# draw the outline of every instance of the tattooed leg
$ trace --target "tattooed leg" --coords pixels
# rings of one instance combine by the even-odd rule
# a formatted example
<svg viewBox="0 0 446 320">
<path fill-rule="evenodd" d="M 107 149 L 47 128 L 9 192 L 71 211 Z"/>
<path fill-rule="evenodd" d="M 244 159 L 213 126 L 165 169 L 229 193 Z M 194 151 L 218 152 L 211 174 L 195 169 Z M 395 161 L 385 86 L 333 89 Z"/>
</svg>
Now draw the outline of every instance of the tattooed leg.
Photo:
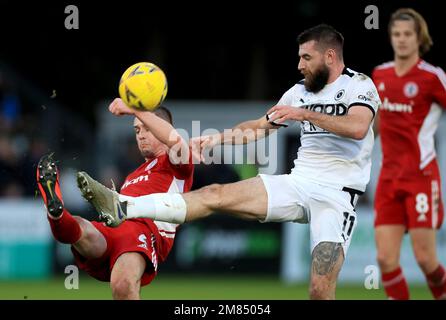
<svg viewBox="0 0 446 320">
<path fill-rule="evenodd" d="M 314 249 L 312 255 L 311 277 L 310 286 L 310 299 L 335 299 L 336 281 L 344 260 L 343 249 L 341 243 L 327 242 L 320 242 Z"/>
</svg>

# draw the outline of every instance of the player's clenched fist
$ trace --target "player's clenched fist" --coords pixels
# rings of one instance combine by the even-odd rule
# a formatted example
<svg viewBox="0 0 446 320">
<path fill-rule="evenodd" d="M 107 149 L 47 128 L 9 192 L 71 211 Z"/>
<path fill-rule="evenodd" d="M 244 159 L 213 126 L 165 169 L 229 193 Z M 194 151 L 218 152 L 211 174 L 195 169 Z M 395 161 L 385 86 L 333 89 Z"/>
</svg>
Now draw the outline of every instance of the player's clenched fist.
<svg viewBox="0 0 446 320">
<path fill-rule="evenodd" d="M 109 111 L 113 114 L 117 116 L 126 115 L 131 115 L 135 113 L 134 110 L 130 109 L 120 98 L 115 98 L 111 104 L 109 106 Z"/>
<path fill-rule="evenodd" d="M 220 143 L 221 140 L 220 135 L 209 135 L 205 136 L 201 136 L 190 139 L 189 143 L 192 149 L 193 157 L 200 162 L 204 162 L 205 160 L 204 156 L 203 155 L 203 150 L 207 148 L 212 148 L 216 145 Z"/>
<path fill-rule="evenodd" d="M 200 143 L 200 145 L 202 149 L 207 148 L 212 148 L 217 145 L 221 143 L 221 138 L 220 134 L 216 134 L 218 135 L 208 135 L 199 137 Z"/>
<path fill-rule="evenodd" d="M 305 120 L 305 115 L 307 111 L 306 109 L 293 107 L 291 106 L 277 105 L 268 110 L 267 114 L 270 115 L 269 122 L 281 123 L 286 121 L 287 120 L 292 120 L 301 121 Z"/>
</svg>

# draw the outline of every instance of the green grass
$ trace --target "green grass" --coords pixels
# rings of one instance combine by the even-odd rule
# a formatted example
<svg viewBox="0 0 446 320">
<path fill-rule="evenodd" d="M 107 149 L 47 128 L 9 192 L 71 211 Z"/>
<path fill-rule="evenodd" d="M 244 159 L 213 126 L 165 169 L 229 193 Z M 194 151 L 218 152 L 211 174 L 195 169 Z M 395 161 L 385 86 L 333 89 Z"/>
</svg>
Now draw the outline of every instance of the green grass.
<svg viewBox="0 0 446 320">
<path fill-rule="evenodd" d="M 231 299 L 262 300 L 289 300 L 308 299 L 307 285 L 286 285 L 280 282 L 277 278 L 260 276 L 256 277 L 226 276 L 176 276 L 163 274 L 158 276 L 149 286 L 142 288 L 141 295 L 143 299 L 158 300 L 227 300 Z M 67 290 L 64 286 L 65 278 L 57 278 L 41 281 L 32 280 L 10 281 L 0 281 L 0 300 L 8 299 L 21 300 L 26 299 L 33 300 L 40 299 L 45 300 L 50 299 L 54 300 L 103 299 L 111 299 L 111 291 L 108 283 L 100 282 L 88 277 L 80 277 L 78 290 Z M 337 292 L 337 299 L 386 299 L 383 290 L 367 290 L 361 286 L 352 286 L 339 286 Z M 431 295 L 426 286 L 411 286 L 411 299 L 431 299 Z"/>
</svg>

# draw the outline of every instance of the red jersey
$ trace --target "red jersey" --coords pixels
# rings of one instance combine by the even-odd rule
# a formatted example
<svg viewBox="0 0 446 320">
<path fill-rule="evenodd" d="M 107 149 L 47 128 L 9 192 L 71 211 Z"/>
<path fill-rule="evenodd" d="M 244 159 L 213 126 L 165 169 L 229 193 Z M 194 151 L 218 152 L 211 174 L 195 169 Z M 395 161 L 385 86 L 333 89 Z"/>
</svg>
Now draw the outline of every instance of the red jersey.
<svg viewBox="0 0 446 320">
<path fill-rule="evenodd" d="M 388 179 L 414 180 L 426 175 L 430 175 L 432 170 L 437 170 L 436 153 L 434 143 L 434 136 L 442 110 L 446 105 L 446 76 L 443 70 L 420 59 L 414 67 L 401 77 L 395 74 L 394 62 L 389 62 L 376 67 L 372 74 L 372 78 L 378 90 L 382 103 L 380 110 L 380 116 L 379 129 L 381 137 L 383 160 L 381 171 L 381 178 Z"/>
<path fill-rule="evenodd" d="M 145 162 L 133 172 L 127 176 L 123 185 L 122 185 L 120 193 L 124 195 L 136 197 L 156 193 L 180 193 L 190 191 L 192 184 L 194 167 L 191 160 L 188 164 L 173 165 L 169 160 L 169 156 L 166 154 Z M 159 230 L 156 234 L 156 250 L 161 262 L 165 260 L 173 245 L 177 224 L 157 221 L 146 218 L 130 219 L 134 221 L 139 221 L 148 225 L 153 230 Z"/>
</svg>

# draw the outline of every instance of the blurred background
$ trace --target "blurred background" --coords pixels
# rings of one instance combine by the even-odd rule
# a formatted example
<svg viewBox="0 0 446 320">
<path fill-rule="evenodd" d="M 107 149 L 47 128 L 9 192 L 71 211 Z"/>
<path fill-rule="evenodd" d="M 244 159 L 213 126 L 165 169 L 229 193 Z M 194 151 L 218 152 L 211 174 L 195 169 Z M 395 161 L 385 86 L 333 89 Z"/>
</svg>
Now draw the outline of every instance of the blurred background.
<svg viewBox="0 0 446 320">
<path fill-rule="evenodd" d="M 150 61 L 161 67 L 167 75 L 169 88 L 165 104 L 173 112 L 175 125 L 190 137 L 200 135 L 207 128 L 222 130 L 245 120 L 257 118 L 278 101 L 282 94 L 303 77 L 297 72 L 298 56 L 297 35 L 305 29 L 320 23 L 331 24 L 345 36 L 344 56 L 347 67 L 370 75 L 374 66 L 393 59 L 387 35 L 387 22 L 391 13 L 400 7 L 413 7 L 426 18 L 434 43 L 433 49 L 423 58 L 445 70 L 443 26 L 439 10 L 434 3 L 419 1 L 362 1 L 353 2 L 305 0 L 285 2 L 243 4 L 229 1 L 165 3 L 130 1 L 120 3 L 76 1 L 55 3 L 42 1 L 30 3 L 2 0 L 0 4 L 1 43 L 0 48 L 0 299 L 107 299 L 112 297 L 107 285 L 91 279 L 81 272 L 80 290 L 64 290 L 65 267 L 74 264 L 69 247 L 53 242 L 40 197 L 36 197 L 35 166 L 41 155 L 53 150 L 59 162 L 65 204 L 71 212 L 89 219 L 96 218 L 91 207 L 82 200 L 75 183 L 75 171 L 85 170 L 109 187 L 111 178 L 120 186 L 127 175 L 141 163 L 129 117 L 117 118 L 108 113 L 107 106 L 118 94 L 117 89 L 120 76 L 128 66 L 141 61 Z M 294 224 L 267 224 L 251 223 L 224 216 L 215 216 L 180 227 L 173 250 L 154 283 L 142 291 L 144 298 L 175 299 L 306 299 L 310 260 L 308 227 Z M 348 299 L 384 299 L 383 289 L 368 290 L 363 286 L 370 266 L 377 268 L 375 257 L 372 205 L 381 155 L 378 139 L 374 150 L 371 182 L 357 209 L 359 224 L 340 277 L 338 297 Z M 233 149 L 234 154 L 243 154 L 245 165 L 200 165 L 196 168 L 193 189 L 212 183 L 232 182 L 254 176 L 260 172 L 278 174 L 290 172 L 299 144 L 299 127 L 295 125 L 278 133 L 271 141 L 277 144 L 267 164 L 259 163 L 246 148 Z M 402 263 L 415 298 L 431 298 L 406 240 L 403 247 Z M 379 9 L 379 28 L 370 30 L 365 28 L 365 7 L 372 3 Z M 67 5 L 76 5 L 79 11 L 79 29 L 67 30 L 64 25 Z M 446 174 L 446 141 L 437 138 L 437 148 L 441 171 Z M 443 227 L 438 236 L 440 260 L 446 263 L 446 234 Z M 437 136 L 446 137 L 446 120 L 443 114 Z M 192 121 L 200 121 L 198 132 Z"/>
</svg>

